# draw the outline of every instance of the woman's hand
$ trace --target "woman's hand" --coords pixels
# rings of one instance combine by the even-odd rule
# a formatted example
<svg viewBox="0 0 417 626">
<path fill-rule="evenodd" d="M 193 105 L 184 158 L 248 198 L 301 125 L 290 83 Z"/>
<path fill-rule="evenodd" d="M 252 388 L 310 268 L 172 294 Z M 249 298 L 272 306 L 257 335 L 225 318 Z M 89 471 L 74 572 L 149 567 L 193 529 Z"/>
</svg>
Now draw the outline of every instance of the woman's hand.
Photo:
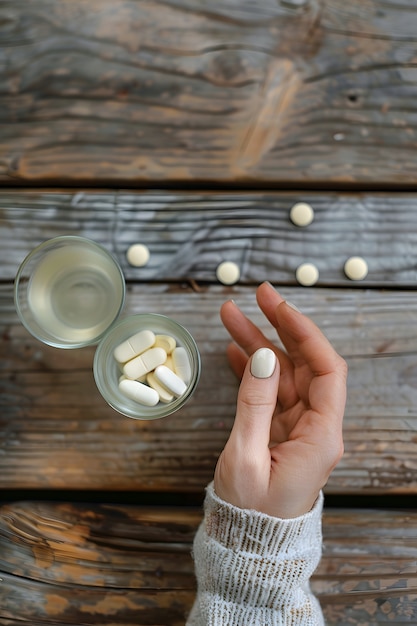
<svg viewBox="0 0 417 626">
<path fill-rule="evenodd" d="M 258 305 L 269 321 L 276 329 L 285 351 L 272 344 L 232 301 L 226 302 L 221 308 L 221 319 L 234 341 L 228 348 L 228 355 L 231 366 L 241 381 L 238 395 L 236 418 L 228 441 L 218 460 L 214 481 L 215 490 L 219 497 L 241 508 L 254 509 L 276 517 L 285 518 L 297 517 L 309 511 L 343 453 L 342 424 L 346 398 L 347 366 L 314 323 L 286 302 L 269 283 L 263 283 L 257 290 Z"/>
</svg>

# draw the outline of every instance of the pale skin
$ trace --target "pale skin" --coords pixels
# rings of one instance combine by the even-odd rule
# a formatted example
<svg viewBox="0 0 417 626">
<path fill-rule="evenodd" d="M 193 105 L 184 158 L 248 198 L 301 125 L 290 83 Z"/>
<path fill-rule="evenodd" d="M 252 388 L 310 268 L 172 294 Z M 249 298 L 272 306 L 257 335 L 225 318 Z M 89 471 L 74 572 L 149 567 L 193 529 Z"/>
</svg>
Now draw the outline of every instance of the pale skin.
<svg viewBox="0 0 417 626">
<path fill-rule="evenodd" d="M 258 305 L 277 332 L 283 347 L 276 347 L 243 313 L 233 301 L 226 302 L 221 309 L 221 320 L 234 341 L 228 346 L 227 353 L 232 368 L 241 381 L 238 395 L 235 421 L 230 436 L 215 468 L 214 488 L 220 498 L 242 509 L 252 509 L 280 518 L 295 518 L 310 511 L 331 473 L 343 455 L 342 424 L 346 399 L 347 366 L 320 330 L 308 317 L 291 307 L 269 283 L 264 283 L 258 287 L 256 295 Z M 257 378 L 251 374 L 251 361 L 258 348 L 270 348 L 275 352 L 277 359 L 273 374 L 267 378 Z"/>
</svg>

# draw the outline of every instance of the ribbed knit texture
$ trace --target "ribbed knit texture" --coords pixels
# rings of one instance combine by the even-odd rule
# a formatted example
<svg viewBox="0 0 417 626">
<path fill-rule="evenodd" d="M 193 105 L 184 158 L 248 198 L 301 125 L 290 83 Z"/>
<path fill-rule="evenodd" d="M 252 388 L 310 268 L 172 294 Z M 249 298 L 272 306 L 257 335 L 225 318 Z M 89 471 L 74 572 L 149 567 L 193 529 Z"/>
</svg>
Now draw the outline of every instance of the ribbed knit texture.
<svg viewBox="0 0 417 626">
<path fill-rule="evenodd" d="M 241 509 L 223 501 L 215 494 L 212 482 L 207 488 L 204 519 L 194 539 L 194 558 L 198 587 L 196 599 L 186 626 L 325 626 L 319 604 L 309 589 L 309 579 L 320 561 L 322 545 L 321 522 L 323 499 L 322 493 L 311 511 L 306 515 L 293 519 L 279 519 L 251 510 Z"/>
</svg>

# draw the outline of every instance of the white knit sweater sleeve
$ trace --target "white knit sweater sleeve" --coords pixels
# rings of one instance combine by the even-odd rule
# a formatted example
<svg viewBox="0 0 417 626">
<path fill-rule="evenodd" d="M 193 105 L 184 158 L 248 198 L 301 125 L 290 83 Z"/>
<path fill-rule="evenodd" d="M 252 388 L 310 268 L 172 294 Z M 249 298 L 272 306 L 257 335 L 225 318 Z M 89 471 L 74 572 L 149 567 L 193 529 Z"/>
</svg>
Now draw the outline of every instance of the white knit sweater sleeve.
<svg viewBox="0 0 417 626">
<path fill-rule="evenodd" d="M 308 514 L 292 519 L 279 519 L 251 510 L 239 509 L 217 497 L 212 482 L 207 488 L 204 519 L 195 537 L 194 544 L 194 559 L 198 587 L 195 602 L 187 622 L 188 626 L 323 626 L 324 622 L 319 603 L 309 589 L 309 580 L 321 557 L 322 542 L 321 525 L 323 498 L 321 493 L 313 508 Z"/>
</svg>

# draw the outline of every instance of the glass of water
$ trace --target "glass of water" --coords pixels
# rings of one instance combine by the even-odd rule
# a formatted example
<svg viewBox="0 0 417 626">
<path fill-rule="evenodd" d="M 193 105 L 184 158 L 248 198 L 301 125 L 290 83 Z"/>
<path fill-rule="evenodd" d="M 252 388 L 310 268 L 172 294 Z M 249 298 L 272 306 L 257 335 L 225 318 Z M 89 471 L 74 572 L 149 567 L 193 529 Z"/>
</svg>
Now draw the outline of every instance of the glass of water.
<svg viewBox="0 0 417 626">
<path fill-rule="evenodd" d="M 119 265 L 109 252 L 91 240 L 77 236 L 61 236 L 44 242 L 32 251 L 24 260 L 18 270 L 15 281 L 15 306 L 21 321 L 30 333 L 45 344 L 60 348 L 76 348 L 98 343 L 122 310 L 125 297 L 125 283 L 122 271 Z"/>
</svg>

